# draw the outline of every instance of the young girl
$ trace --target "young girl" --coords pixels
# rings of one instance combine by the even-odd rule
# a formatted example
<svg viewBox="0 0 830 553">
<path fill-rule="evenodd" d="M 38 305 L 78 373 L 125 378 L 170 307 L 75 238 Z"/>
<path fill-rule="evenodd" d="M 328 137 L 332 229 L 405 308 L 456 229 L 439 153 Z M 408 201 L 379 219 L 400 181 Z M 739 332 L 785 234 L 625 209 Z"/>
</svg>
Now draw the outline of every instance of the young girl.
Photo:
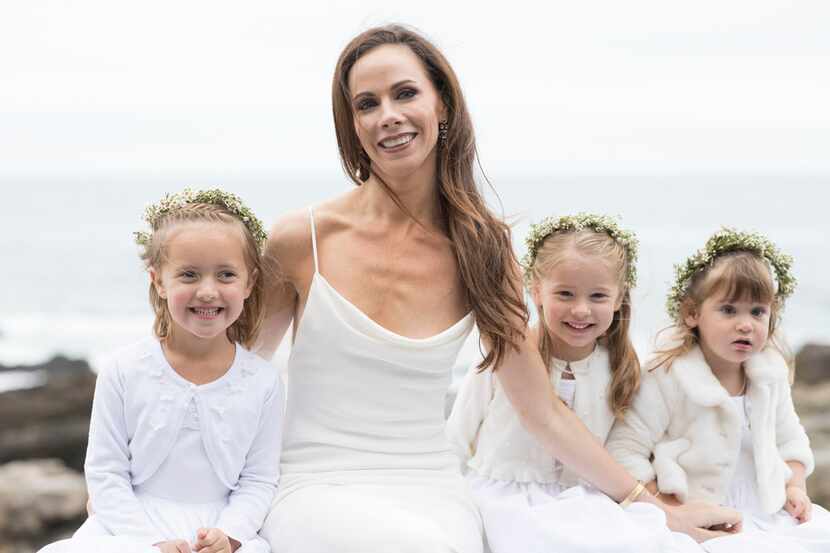
<svg viewBox="0 0 830 553">
<path fill-rule="evenodd" d="M 154 336 L 119 351 L 99 373 L 93 405 L 85 472 L 93 513 L 72 538 L 46 547 L 43 552 L 138 552 L 267 553 L 270 549 L 257 534 L 275 494 L 277 486 L 284 392 L 275 368 L 243 348 L 255 339 L 261 321 L 263 268 L 260 253 L 265 237 L 260 221 L 233 195 L 217 189 L 168 195 L 144 214 L 152 232 L 136 233 L 150 277 L 150 300 L 155 313 Z"/>
<path fill-rule="evenodd" d="M 574 472 L 549 456 L 540 444 L 525 430 L 493 372 L 470 370 L 462 384 L 447 425 L 448 438 L 461 458 L 484 520 L 486 537 L 493 553 L 576 551 L 631 552 L 664 551 L 675 546 L 697 548 L 688 536 L 674 536 L 667 530 L 663 513 L 652 505 L 632 504 L 624 510 L 609 498 L 579 481 Z M 630 291 L 635 284 L 637 243 L 633 233 L 620 229 L 610 217 L 582 214 L 548 219 L 532 227 L 527 241 L 528 253 L 524 261 L 527 282 L 540 319 L 533 331 L 557 394 L 601 442 L 605 441 L 615 419 L 626 411 L 639 385 L 640 365 L 628 335 L 631 310 Z"/>
<path fill-rule="evenodd" d="M 607 448 L 636 477 L 652 483 L 666 502 L 702 499 L 726 504 L 743 512 L 743 532 L 705 542 L 707 551 L 774 552 L 830 551 L 830 516 L 823 508 L 811 505 L 804 482 L 815 466 L 808 439 L 793 408 L 789 382 L 790 370 L 777 340 L 776 327 L 785 298 L 792 293 L 795 281 L 790 272 L 791 260 L 762 236 L 725 229 L 711 237 L 704 248 L 677 268 L 677 281 L 669 296 L 668 309 L 674 320 L 675 337 L 658 351 L 631 410 L 613 432 Z"/>
</svg>

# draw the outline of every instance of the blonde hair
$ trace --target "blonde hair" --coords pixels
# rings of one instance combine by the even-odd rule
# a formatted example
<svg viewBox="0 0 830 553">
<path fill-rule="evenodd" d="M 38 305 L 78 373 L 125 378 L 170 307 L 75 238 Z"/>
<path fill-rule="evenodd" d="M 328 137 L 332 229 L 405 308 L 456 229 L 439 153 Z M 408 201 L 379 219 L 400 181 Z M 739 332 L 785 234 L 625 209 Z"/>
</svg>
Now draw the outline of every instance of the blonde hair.
<svg viewBox="0 0 830 553">
<path fill-rule="evenodd" d="M 792 356 L 783 340 L 776 336 L 782 306 L 782 301 L 776 293 L 776 288 L 769 266 L 765 260 L 753 252 L 747 251 L 733 251 L 719 256 L 710 266 L 694 275 L 679 305 L 678 322 L 664 330 L 672 332 L 671 339 L 672 346 L 656 351 L 656 357 L 649 370 L 664 367 L 667 371 L 676 359 L 689 352 L 700 340 L 698 328 L 691 328 L 685 324 L 686 317 L 696 314 L 706 299 L 716 296 L 724 297 L 729 303 L 747 299 L 753 302 L 770 304 L 769 333 L 770 341 L 787 359 L 792 370 Z"/>
<path fill-rule="evenodd" d="M 243 255 L 248 271 L 248 278 L 253 280 L 252 290 L 248 298 L 244 300 L 242 313 L 236 321 L 229 326 L 226 332 L 229 340 L 240 343 L 246 347 L 253 347 L 264 317 L 263 300 L 264 288 L 263 263 L 256 240 L 246 225 L 234 214 L 222 205 L 203 203 L 192 203 L 180 207 L 155 221 L 147 242 L 142 244 L 143 250 L 140 256 L 148 270 L 152 269 L 158 272 L 167 260 L 167 242 L 170 234 L 177 224 L 188 222 L 205 222 L 232 225 L 240 234 L 243 244 Z M 153 327 L 155 335 L 160 339 L 169 337 L 172 326 L 172 320 L 166 300 L 160 296 L 152 281 L 149 287 L 149 299 L 155 315 Z"/>
<path fill-rule="evenodd" d="M 629 262 L 625 247 L 607 234 L 586 229 L 578 231 L 556 232 L 548 236 L 539 248 L 534 262 L 529 270 L 531 286 L 536 286 L 572 251 L 601 258 L 612 266 L 617 279 L 620 297 L 614 300 L 620 302 L 620 308 L 614 312 L 612 323 L 600 342 L 608 348 L 612 378 L 609 387 L 609 406 L 616 418 L 621 418 L 632 402 L 640 384 L 640 362 L 629 336 L 631 312 L 630 290 L 626 284 Z M 550 336 L 542 305 L 536 303 L 540 324 L 538 347 L 545 364 L 548 368 L 556 354 L 555 348 Z"/>
</svg>

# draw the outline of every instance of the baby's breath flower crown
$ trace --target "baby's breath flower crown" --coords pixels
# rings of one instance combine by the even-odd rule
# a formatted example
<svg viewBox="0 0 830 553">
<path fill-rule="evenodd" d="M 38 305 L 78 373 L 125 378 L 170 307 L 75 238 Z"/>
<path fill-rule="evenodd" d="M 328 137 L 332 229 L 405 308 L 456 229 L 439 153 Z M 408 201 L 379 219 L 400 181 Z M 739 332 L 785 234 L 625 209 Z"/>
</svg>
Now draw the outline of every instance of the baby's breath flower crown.
<svg viewBox="0 0 830 553">
<path fill-rule="evenodd" d="M 558 232 L 577 232 L 588 229 L 598 233 L 606 233 L 616 242 L 623 247 L 626 253 L 628 270 L 625 281 L 628 288 L 634 288 L 637 278 L 636 265 L 639 244 L 634 232 L 621 228 L 615 219 L 609 216 L 587 213 L 580 214 L 546 218 L 537 224 L 532 224 L 525 240 L 527 252 L 522 261 L 526 283 L 530 283 L 532 271 L 539 249 L 547 237 Z"/>
<path fill-rule="evenodd" d="M 251 233 L 260 251 L 263 249 L 267 236 L 262 223 L 248 207 L 244 205 L 239 197 L 233 194 L 217 188 L 202 190 L 194 190 L 190 188 L 186 188 L 180 192 L 166 194 L 162 200 L 156 204 L 150 205 L 145 209 L 143 218 L 150 226 L 152 230 L 157 230 L 159 224 L 165 217 L 187 205 L 194 204 L 210 204 L 223 207 L 238 217 Z M 151 242 L 151 233 L 140 231 L 134 233 L 136 243 L 143 246 L 149 246 Z"/>
<path fill-rule="evenodd" d="M 752 253 L 767 261 L 774 271 L 778 283 L 777 296 L 782 301 L 791 295 L 795 288 L 796 280 L 791 271 L 793 261 L 792 257 L 779 251 L 773 243 L 759 233 L 743 232 L 728 227 L 724 227 L 708 239 L 703 249 L 699 250 L 683 263 L 675 266 L 675 280 L 668 296 L 666 305 L 668 313 L 675 321 L 680 322 L 680 306 L 695 275 L 711 266 L 718 257 L 727 253 L 743 251 Z"/>
</svg>

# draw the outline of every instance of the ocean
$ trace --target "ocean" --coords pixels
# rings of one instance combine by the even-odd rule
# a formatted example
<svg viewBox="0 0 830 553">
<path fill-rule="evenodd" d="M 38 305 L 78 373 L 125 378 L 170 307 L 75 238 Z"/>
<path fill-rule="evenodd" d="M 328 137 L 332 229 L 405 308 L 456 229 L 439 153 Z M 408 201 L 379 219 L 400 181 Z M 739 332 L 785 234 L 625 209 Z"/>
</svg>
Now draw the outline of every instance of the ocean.
<svg viewBox="0 0 830 553">
<path fill-rule="evenodd" d="M 219 173 L 210 175 L 181 173 L 104 174 L 60 177 L 1 177 L 3 199 L 0 205 L 0 256 L 4 268 L 0 293 L 0 365 L 35 364 L 59 353 L 89 360 L 94 367 L 106 352 L 150 334 L 152 317 L 147 300 L 148 278 L 141 265 L 131 232 L 144 229 L 141 217 L 145 205 L 159 199 L 164 192 L 192 187 L 221 186 L 241 196 L 269 226 L 283 213 L 313 204 L 351 188 L 351 183 L 340 174 L 303 175 Z M 830 343 L 830 187 L 830 175 L 683 174 L 679 175 L 517 175 L 493 170 L 489 175 L 500 197 L 487 193 L 491 204 L 514 224 L 514 245 L 519 256 L 524 254 L 523 238 L 529 224 L 547 215 L 590 211 L 622 216 L 623 225 L 636 231 L 640 239 L 639 285 L 634 294 L 632 333 L 637 349 L 644 353 L 656 331 L 669 324 L 662 305 L 672 277 L 672 267 L 702 245 L 706 238 L 723 224 L 763 232 L 794 257 L 799 284 L 784 313 L 783 332 L 794 350 L 808 342 Z M 472 340 L 464 349 L 456 370 L 468 366 L 478 350 Z M 32 380 L 8 374 L 0 387 L 16 387 Z M 284 361 L 288 348 L 282 347 L 276 363 Z"/>
</svg>

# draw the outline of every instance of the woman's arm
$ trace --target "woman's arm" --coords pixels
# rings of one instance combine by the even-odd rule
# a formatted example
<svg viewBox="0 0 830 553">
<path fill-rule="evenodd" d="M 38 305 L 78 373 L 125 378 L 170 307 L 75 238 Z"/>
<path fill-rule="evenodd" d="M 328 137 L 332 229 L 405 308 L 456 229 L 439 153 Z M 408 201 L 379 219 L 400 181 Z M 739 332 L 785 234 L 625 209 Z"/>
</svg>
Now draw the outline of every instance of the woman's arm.
<svg viewBox="0 0 830 553">
<path fill-rule="evenodd" d="M 264 254 L 265 303 L 264 308 L 265 314 L 257 342 L 253 349 L 260 357 L 270 361 L 276 351 L 293 321 L 298 304 L 300 283 L 310 270 L 308 266 L 312 261 L 312 247 L 308 213 L 303 211 L 289 214 L 274 224 L 269 235 Z"/>
<path fill-rule="evenodd" d="M 537 348 L 528 332 L 518 348 L 510 350 L 496 374 L 523 425 L 546 449 L 550 454 L 618 502 L 626 498 L 638 482 L 614 460 L 598 440 L 581 422 L 578 417 L 557 398 L 548 380 L 545 368 Z M 707 530 L 714 526 L 740 530 L 740 514 L 733 510 L 708 504 L 692 503 L 670 508 L 645 491 L 636 500 L 654 504 L 665 511 L 669 528 L 688 534 L 698 542 L 726 534 L 726 532 Z"/>
</svg>

